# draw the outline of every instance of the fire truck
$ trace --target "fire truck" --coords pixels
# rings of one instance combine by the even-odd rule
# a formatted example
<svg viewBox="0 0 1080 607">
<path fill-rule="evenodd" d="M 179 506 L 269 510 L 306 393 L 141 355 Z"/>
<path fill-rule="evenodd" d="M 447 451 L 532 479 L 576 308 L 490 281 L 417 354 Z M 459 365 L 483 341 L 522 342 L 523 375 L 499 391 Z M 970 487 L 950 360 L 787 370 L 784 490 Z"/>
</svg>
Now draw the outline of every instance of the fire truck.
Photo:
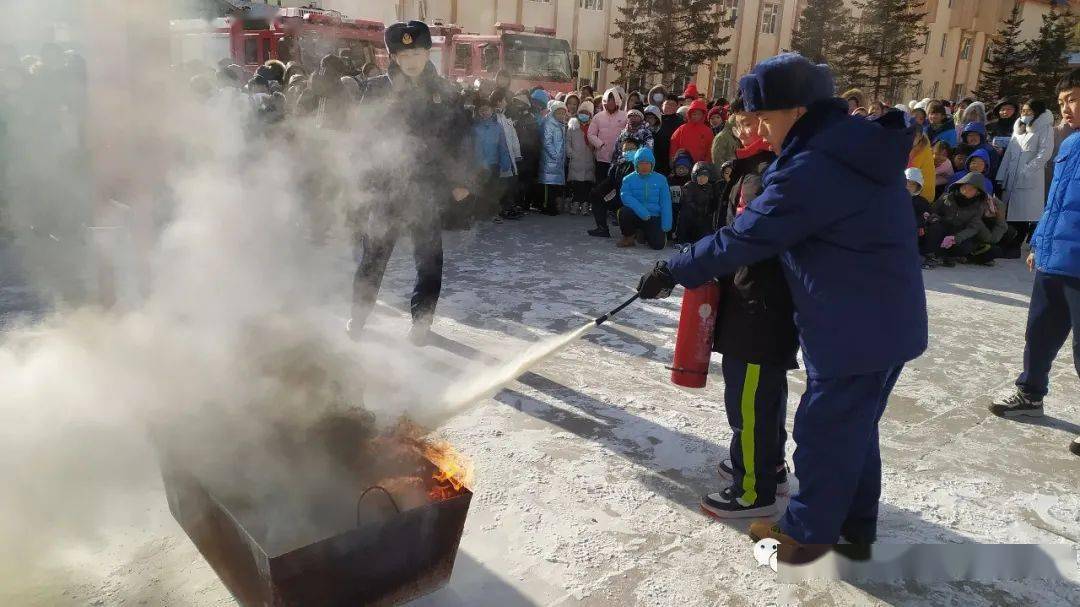
<svg viewBox="0 0 1080 607">
<path fill-rule="evenodd" d="M 173 63 L 183 63 L 195 60 L 214 65 L 222 59 L 228 58 L 252 72 L 268 60 L 298 61 L 311 71 L 317 68 L 322 57 L 328 54 L 346 51 L 358 67 L 372 61 L 385 70 L 389 61 L 383 42 L 384 24 L 379 21 L 347 18 L 338 11 L 309 8 L 282 8 L 256 13 L 245 12 L 211 21 L 199 20 L 180 20 L 171 22 Z"/>
<path fill-rule="evenodd" d="M 504 69 L 511 75 L 511 89 L 516 90 L 538 86 L 552 92 L 569 92 L 575 88 L 579 59 L 573 54 L 567 41 L 556 37 L 554 28 L 536 27 L 530 28 L 514 23 L 495 23 L 495 35 L 464 34 L 461 27 L 437 22 L 431 27 L 433 44 L 431 59 L 442 76 L 469 86 L 477 79 L 493 79 L 500 69 Z"/>
</svg>

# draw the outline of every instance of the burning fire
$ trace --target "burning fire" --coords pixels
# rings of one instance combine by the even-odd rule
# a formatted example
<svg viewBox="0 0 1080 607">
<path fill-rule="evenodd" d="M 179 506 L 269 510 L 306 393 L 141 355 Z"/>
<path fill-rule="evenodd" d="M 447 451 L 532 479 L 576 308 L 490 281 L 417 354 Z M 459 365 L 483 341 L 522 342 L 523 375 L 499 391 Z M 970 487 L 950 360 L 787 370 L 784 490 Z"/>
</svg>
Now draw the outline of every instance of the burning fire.
<svg viewBox="0 0 1080 607">
<path fill-rule="evenodd" d="M 440 501 L 454 497 L 464 490 L 471 490 L 473 483 L 473 466 L 471 461 L 447 442 L 431 440 L 425 437 L 426 430 L 405 417 L 398 421 L 394 434 L 405 444 L 416 450 L 436 468 L 431 477 L 433 488 L 428 492 L 428 498 L 432 501 Z"/>
<path fill-rule="evenodd" d="M 436 501 L 450 498 L 460 493 L 462 489 L 470 489 L 473 482 L 473 467 L 471 462 L 452 447 L 448 442 L 423 442 L 423 455 L 434 464 L 436 470 L 432 477 L 435 482 L 435 487 L 429 492 L 429 496 Z"/>
</svg>

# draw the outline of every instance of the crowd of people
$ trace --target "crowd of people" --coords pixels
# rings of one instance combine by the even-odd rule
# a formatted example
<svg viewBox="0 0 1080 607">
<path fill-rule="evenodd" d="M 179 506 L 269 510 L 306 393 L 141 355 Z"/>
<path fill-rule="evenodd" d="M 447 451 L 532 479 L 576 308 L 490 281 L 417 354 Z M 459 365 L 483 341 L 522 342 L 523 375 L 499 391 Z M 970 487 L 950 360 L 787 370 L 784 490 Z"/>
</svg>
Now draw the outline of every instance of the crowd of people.
<svg viewBox="0 0 1080 607">
<path fill-rule="evenodd" d="M 455 84 L 476 167 L 472 218 L 491 217 L 497 222 L 519 219 L 528 213 L 591 215 L 596 225 L 587 234 L 609 239 L 617 226 L 619 248 L 645 244 L 655 249 L 692 242 L 726 224 L 753 197 L 754 179 L 772 159 L 751 115 L 740 109 L 740 100 L 706 99 L 692 82 L 680 92 L 658 85 L 643 93 L 615 86 L 600 93 L 587 85 L 568 93 L 552 94 L 540 87 L 511 91 L 509 74 L 500 71 L 493 80 L 479 80 L 466 87 Z M 843 93 L 851 115 L 874 119 L 899 110 L 909 124 L 918 125 L 906 177 L 916 217 L 920 252 L 926 269 L 963 263 L 993 265 L 996 258 L 1018 258 L 1043 210 L 1055 150 L 1072 129 L 1058 123 L 1044 100 L 1000 100 L 992 106 L 972 98 L 953 101 L 926 99 L 893 105 L 853 89 Z M 357 65 L 347 56 L 327 55 L 312 74 L 297 63 L 266 62 L 251 78 L 239 65 L 221 65 L 214 76 L 200 73 L 191 79 L 195 90 L 209 95 L 217 87 L 235 88 L 248 94 L 261 124 L 310 115 L 321 128 L 348 129 L 347 108 L 363 99 L 368 80 L 380 73 L 375 64 Z"/>
</svg>

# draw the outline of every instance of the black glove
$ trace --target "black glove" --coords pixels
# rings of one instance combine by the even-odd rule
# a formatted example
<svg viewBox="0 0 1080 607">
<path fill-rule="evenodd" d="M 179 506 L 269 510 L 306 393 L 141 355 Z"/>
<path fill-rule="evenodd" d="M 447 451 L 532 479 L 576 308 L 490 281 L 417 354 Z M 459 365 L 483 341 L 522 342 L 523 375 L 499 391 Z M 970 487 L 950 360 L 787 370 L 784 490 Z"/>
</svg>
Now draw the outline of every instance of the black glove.
<svg viewBox="0 0 1080 607">
<path fill-rule="evenodd" d="M 666 262 L 660 260 L 652 270 L 644 275 L 639 282 L 638 287 L 638 293 L 642 299 L 662 299 L 668 297 L 677 284 L 669 270 Z"/>
</svg>

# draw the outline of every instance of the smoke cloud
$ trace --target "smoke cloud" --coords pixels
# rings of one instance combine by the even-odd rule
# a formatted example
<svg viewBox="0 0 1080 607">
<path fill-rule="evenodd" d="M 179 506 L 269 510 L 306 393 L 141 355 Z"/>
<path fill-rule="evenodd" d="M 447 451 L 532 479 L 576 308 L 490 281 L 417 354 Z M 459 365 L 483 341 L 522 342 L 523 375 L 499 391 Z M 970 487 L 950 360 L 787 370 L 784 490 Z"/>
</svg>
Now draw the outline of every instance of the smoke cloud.
<svg viewBox="0 0 1080 607">
<path fill-rule="evenodd" d="M 166 2 L 67 3 L 63 17 L 88 65 L 85 84 L 62 78 L 5 82 L 0 113 L 10 134 L 4 169 L 4 217 L 15 233 L 11 248 L 33 289 L 47 301 L 43 318 L 0 333 L 0 540 L 10 561 L 0 562 L 5 578 L 79 543 L 92 542 L 107 523 L 139 521 L 146 503 L 133 498 L 160 487 L 160 445 L 171 445 L 170 456 L 221 490 L 258 498 L 280 497 L 280 487 L 303 477 L 309 487 L 346 483 L 349 472 L 319 457 L 298 461 L 288 447 L 320 440 L 328 419 L 385 427 L 405 413 L 437 423 L 441 396 L 454 379 L 401 339 L 347 341 L 340 321 L 349 309 L 353 236 L 346 218 L 361 217 L 392 188 L 416 196 L 426 195 L 394 173 L 424 141 L 385 135 L 386 112 L 350 116 L 350 130 L 316 129 L 310 121 L 288 121 L 268 127 L 235 91 L 204 97 L 192 92 L 187 71 L 169 65 Z M 58 4 L 18 2 L 10 8 L 16 15 L 0 33 L 17 42 L 18 60 L 33 62 L 42 40 L 10 26 L 14 23 L 53 23 Z M 303 527 L 303 516 L 282 499 L 281 517 Z M 96 305 L 114 292 L 116 306 Z"/>
</svg>

